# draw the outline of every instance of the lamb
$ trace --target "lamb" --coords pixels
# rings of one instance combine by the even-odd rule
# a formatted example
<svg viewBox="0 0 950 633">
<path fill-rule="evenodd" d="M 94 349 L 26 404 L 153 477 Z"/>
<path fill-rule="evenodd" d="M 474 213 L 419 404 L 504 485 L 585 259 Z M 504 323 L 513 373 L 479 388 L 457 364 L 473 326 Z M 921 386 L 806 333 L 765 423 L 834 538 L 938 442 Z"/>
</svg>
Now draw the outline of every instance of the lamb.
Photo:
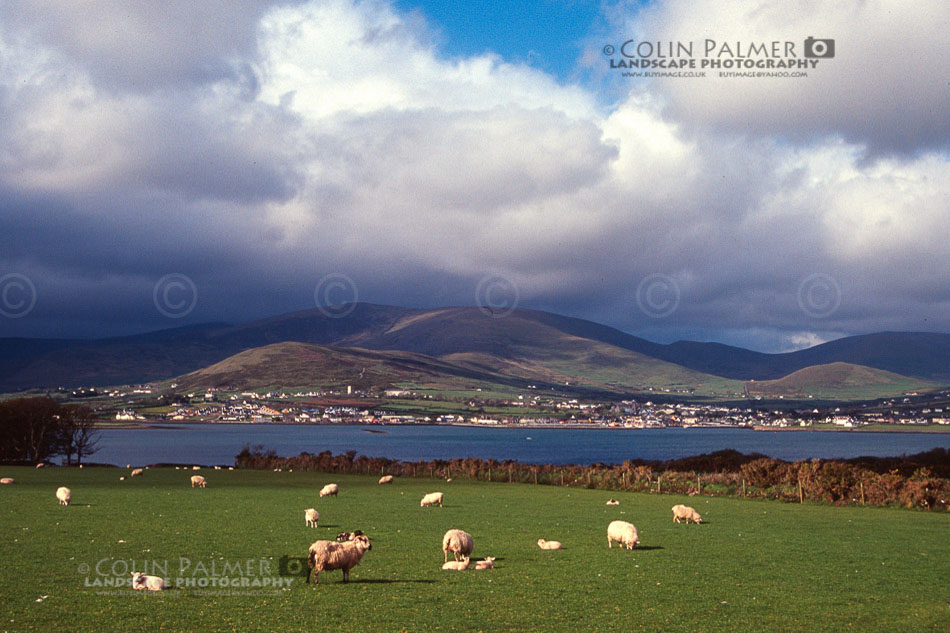
<svg viewBox="0 0 950 633">
<path fill-rule="evenodd" d="M 336 496 L 338 493 L 338 485 L 334 483 L 331 483 L 324 486 L 320 491 L 319 496 L 321 497 L 332 496 Z"/>
<path fill-rule="evenodd" d="M 59 487 L 56 492 L 56 497 L 61 505 L 68 506 L 71 499 L 71 490 L 66 487 Z"/>
<path fill-rule="evenodd" d="M 448 561 L 443 564 L 442 569 L 445 570 L 453 570 L 462 571 L 468 569 L 471 562 L 469 556 L 464 556 L 461 562 L 457 561 Z"/>
<path fill-rule="evenodd" d="M 682 520 L 685 520 L 687 524 L 692 521 L 696 524 L 700 524 L 702 521 L 702 517 L 696 510 L 691 507 L 680 504 L 672 506 L 673 518 L 673 522 L 678 523 Z"/>
<path fill-rule="evenodd" d="M 191 487 L 196 487 L 206 488 L 206 481 L 204 477 L 199 475 L 195 475 L 191 477 Z"/>
<path fill-rule="evenodd" d="M 474 548 L 474 540 L 471 535 L 461 530 L 455 529 L 450 529 L 444 534 L 442 547 L 444 554 L 444 562 L 448 562 L 448 555 L 449 551 L 453 552 L 456 561 L 458 561 L 460 556 L 470 556 Z"/>
<path fill-rule="evenodd" d="M 318 575 L 321 571 L 343 569 L 343 583 L 349 582 L 349 570 L 359 564 L 366 551 L 372 548 L 369 538 L 364 535 L 360 535 L 349 541 L 341 543 L 330 541 L 316 541 L 310 547 L 308 553 L 308 569 L 306 582 L 310 583 L 310 570 L 313 570 L 314 584 L 318 583 Z"/>
<path fill-rule="evenodd" d="M 316 528 L 319 519 L 319 515 L 318 511 L 313 508 L 309 508 L 305 510 L 305 519 L 307 527 Z"/>
<path fill-rule="evenodd" d="M 638 533 L 636 527 L 631 523 L 624 521 L 613 521 L 608 526 L 607 531 L 608 547 L 612 548 L 612 542 L 616 541 L 628 550 L 636 547 L 639 543 Z"/>
<path fill-rule="evenodd" d="M 544 539 L 538 539 L 537 543 L 539 547 L 543 550 L 556 550 L 563 549 L 562 543 L 558 541 L 547 541 Z"/>
<path fill-rule="evenodd" d="M 379 485 L 389 484 L 393 483 L 394 479 L 392 475 L 386 475 L 382 477 L 381 477 L 378 482 Z"/>
<path fill-rule="evenodd" d="M 133 477 L 142 475 L 145 471 L 141 468 L 137 468 L 133 470 L 132 470 L 129 477 Z"/>
<path fill-rule="evenodd" d="M 158 576 L 148 575 L 137 572 L 131 572 L 132 580 L 132 589 L 137 590 L 160 591 L 166 588 L 166 584 L 164 579 Z"/>
<path fill-rule="evenodd" d="M 613 506 L 620 505 L 619 501 L 612 498 L 610 498 L 606 503 L 606 505 Z"/>
<path fill-rule="evenodd" d="M 345 542 L 354 540 L 355 538 L 364 534 L 361 530 L 356 530 L 352 532 L 343 532 L 339 533 L 336 537 L 336 542 Z"/>
<path fill-rule="evenodd" d="M 13 484 L 16 482 L 13 478 L 5 477 L 4 478 L 0 478 L 0 485 L 4 485 Z"/>
<path fill-rule="evenodd" d="M 480 561 L 476 561 L 473 565 L 472 569 L 477 570 L 485 570 L 494 568 L 493 563 L 496 558 L 490 556 Z"/>
<path fill-rule="evenodd" d="M 443 507 L 443 493 L 439 492 L 433 492 L 425 495 L 420 502 L 420 506 L 424 507 L 437 504 L 441 507 Z"/>
</svg>

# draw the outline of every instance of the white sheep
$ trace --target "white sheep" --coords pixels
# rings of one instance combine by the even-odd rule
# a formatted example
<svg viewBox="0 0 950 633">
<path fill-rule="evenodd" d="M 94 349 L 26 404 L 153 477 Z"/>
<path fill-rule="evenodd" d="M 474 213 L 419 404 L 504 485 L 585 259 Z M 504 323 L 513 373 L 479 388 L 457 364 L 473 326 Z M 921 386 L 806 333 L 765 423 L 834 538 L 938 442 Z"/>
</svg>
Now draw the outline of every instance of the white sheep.
<svg viewBox="0 0 950 633">
<path fill-rule="evenodd" d="M 343 569 L 343 583 L 348 582 L 350 569 L 359 564 L 365 552 L 372 548 L 369 538 L 362 534 L 349 541 L 340 543 L 332 541 L 316 541 L 310 547 L 308 553 L 308 569 L 306 582 L 310 583 L 310 570 L 313 570 L 314 584 L 318 583 L 318 575 L 321 571 Z"/>
<path fill-rule="evenodd" d="M 443 507 L 443 493 L 439 492 L 432 492 L 432 493 L 425 494 L 420 503 L 420 507 L 424 507 L 437 504 L 441 507 Z"/>
<path fill-rule="evenodd" d="M 143 475 L 144 471 L 142 468 L 137 468 L 133 470 L 132 470 L 130 474 L 130 477 L 134 477 L 138 476 Z"/>
<path fill-rule="evenodd" d="M 319 495 L 320 497 L 333 496 L 337 496 L 339 488 L 336 483 L 331 483 L 324 486 L 320 491 Z"/>
<path fill-rule="evenodd" d="M 309 527 L 316 528 L 319 518 L 319 514 L 317 510 L 313 508 L 309 508 L 305 510 L 305 516 L 306 526 Z"/>
<path fill-rule="evenodd" d="M 493 564 L 496 559 L 496 557 L 489 556 L 480 561 L 477 561 L 473 564 L 472 569 L 477 570 L 485 570 L 494 568 Z"/>
<path fill-rule="evenodd" d="M 41 462 L 36 464 L 36 468 L 42 468 L 46 466 L 47 464 L 43 462 Z"/>
<path fill-rule="evenodd" d="M 619 501 L 612 498 L 610 498 L 606 503 L 606 505 L 611 506 L 621 505 Z"/>
<path fill-rule="evenodd" d="M 192 467 L 193 472 L 194 471 L 197 471 L 201 469 L 201 467 L 196 465 Z"/>
<path fill-rule="evenodd" d="M 119 481 L 125 481 L 126 477 L 124 476 L 120 476 Z"/>
<path fill-rule="evenodd" d="M 474 548 L 474 539 L 470 534 L 458 529 L 450 529 L 445 534 L 443 538 L 442 548 L 444 553 L 444 562 L 448 562 L 448 553 L 452 551 L 457 562 L 461 556 L 470 556 Z"/>
<path fill-rule="evenodd" d="M 697 524 L 702 523 L 702 517 L 694 508 L 680 504 L 672 506 L 673 518 L 673 522 L 678 523 L 682 520 L 685 520 L 687 524 L 691 521 Z"/>
<path fill-rule="evenodd" d="M 443 564 L 442 569 L 445 570 L 453 570 L 462 571 L 468 569 L 471 562 L 469 556 L 464 556 L 461 561 L 448 561 Z"/>
<path fill-rule="evenodd" d="M 378 484 L 380 485 L 393 483 L 394 479 L 392 475 L 385 475 L 379 479 Z"/>
<path fill-rule="evenodd" d="M 56 492 L 56 497 L 61 505 L 68 506 L 71 499 L 71 490 L 66 487 L 59 487 Z"/>
<path fill-rule="evenodd" d="M 14 484 L 15 482 L 14 478 L 6 477 L 2 478 L 0 478 L 0 485 L 3 485 Z"/>
<path fill-rule="evenodd" d="M 221 470 L 221 466 L 217 465 L 215 465 L 214 468 L 214 470 Z"/>
<path fill-rule="evenodd" d="M 538 539 L 537 543 L 539 547 L 543 550 L 556 550 L 563 549 L 562 543 L 558 541 L 547 541 L 544 539 Z"/>
<path fill-rule="evenodd" d="M 613 521 L 608 526 L 607 531 L 608 547 L 612 548 L 612 542 L 616 541 L 628 550 L 636 547 L 639 543 L 638 533 L 636 527 L 631 523 L 624 521 Z"/>
<path fill-rule="evenodd" d="M 197 487 L 206 488 L 206 481 L 204 477 L 199 475 L 195 475 L 191 477 L 191 487 Z"/>
<path fill-rule="evenodd" d="M 228 469 L 229 471 L 233 471 L 234 469 L 234 467 L 233 466 L 229 466 Z"/>
<path fill-rule="evenodd" d="M 166 588 L 166 584 L 164 579 L 158 576 L 148 575 L 138 572 L 132 572 L 132 589 L 137 590 L 160 591 Z"/>
</svg>

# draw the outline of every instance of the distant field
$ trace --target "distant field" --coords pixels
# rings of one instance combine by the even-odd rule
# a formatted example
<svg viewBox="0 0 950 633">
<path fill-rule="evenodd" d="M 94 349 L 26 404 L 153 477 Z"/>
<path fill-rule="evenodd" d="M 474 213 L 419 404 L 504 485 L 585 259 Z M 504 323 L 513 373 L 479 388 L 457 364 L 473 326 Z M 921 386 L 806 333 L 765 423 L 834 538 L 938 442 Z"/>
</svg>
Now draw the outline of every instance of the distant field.
<svg viewBox="0 0 950 633">
<path fill-rule="evenodd" d="M 0 488 L 0 631 L 405 631 L 915 631 L 945 630 L 950 614 L 950 515 L 893 509 L 847 508 L 714 498 L 612 493 L 622 505 L 606 507 L 607 492 L 542 486 L 398 479 L 393 486 L 377 486 L 375 478 L 307 473 L 201 470 L 208 481 L 207 489 L 189 488 L 190 471 L 151 469 L 142 477 L 118 482 L 125 469 L 0 468 L 0 475 L 16 477 L 18 483 Z M 323 573 L 318 586 L 307 586 L 299 575 L 284 589 L 176 588 L 160 594 L 84 586 L 129 566 L 142 569 L 145 561 L 167 561 L 172 581 L 184 556 L 191 566 L 184 576 L 197 579 L 221 576 L 222 566 L 248 562 L 259 579 L 261 558 L 274 578 L 282 556 L 293 571 L 312 541 L 359 527 L 373 537 L 373 547 L 344 586 L 339 571 Z M 490 571 L 442 572 L 441 535 L 456 526 L 475 535 L 475 557 L 498 556 L 497 569 Z M 605 527 L 613 519 L 631 520 L 639 528 L 642 548 L 630 552 L 606 548 Z M 700 526 L 672 524 L 670 507 L 676 503 L 692 504 L 708 522 Z M 444 491 L 446 507 L 419 508 L 423 492 Z M 340 483 L 340 497 L 320 500 L 316 490 L 331 479 Z M 73 488 L 72 506 L 58 506 L 53 493 L 60 484 Z M 302 514 L 310 505 L 321 511 L 320 528 L 306 529 Z M 543 552 L 534 543 L 539 538 L 562 540 L 564 551 Z M 207 572 L 191 575 L 200 562 Z"/>
</svg>

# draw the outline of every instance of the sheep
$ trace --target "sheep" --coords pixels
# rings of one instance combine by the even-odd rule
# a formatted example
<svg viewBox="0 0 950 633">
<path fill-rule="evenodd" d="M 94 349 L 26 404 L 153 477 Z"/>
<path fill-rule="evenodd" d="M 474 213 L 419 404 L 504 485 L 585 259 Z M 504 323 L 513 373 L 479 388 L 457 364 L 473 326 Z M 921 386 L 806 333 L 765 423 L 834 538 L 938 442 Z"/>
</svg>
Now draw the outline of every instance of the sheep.
<svg viewBox="0 0 950 633">
<path fill-rule="evenodd" d="M 120 476 L 119 481 L 125 481 L 126 477 L 124 476 Z"/>
<path fill-rule="evenodd" d="M 691 521 L 697 524 L 702 523 L 702 517 L 696 510 L 691 507 L 680 504 L 672 506 L 673 518 L 673 522 L 678 523 L 685 518 L 687 524 Z"/>
<path fill-rule="evenodd" d="M 364 534 L 361 530 L 355 530 L 352 532 L 343 532 L 339 533 L 336 537 L 336 542 L 345 542 L 354 540 L 355 538 Z"/>
<path fill-rule="evenodd" d="M 457 561 L 448 561 L 443 564 L 442 569 L 445 570 L 453 570 L 462 571 L 468 569 L 471 562 L 469 556 L 464 556 L 461 562 Z"/>
<path fill-rule="evenodd" d="M 448 555 L 449 551 L 453 552 L 456 561 L 458 561 L 460 556 L 470 556 L 474 548 L 474 539 L 470 534 L 458 529 L 450 529 L 445 534 L 443 538 L 442 548 L 444 553 L 444 562 L 448 562 Z"/>
<path fill-rule="evenodd" d="M 539 547 L 543 550 L 556 550 L 563 549 L 562 543 L 558 541 L 547 541 L 544 539 L 538 539 L 537 543 Z"/>
<path fill-rule="evenodd" d="M 132 470 L 129 477 L 133 477 L 142 475 L 145 471 L 141 468 L 137 468 L 133 470 Z"/>
<path fill-rule="evenodd" d="M 222 469 L 221 466 L 217 465 L 215 465 L 214 468 L 214 470 L 220 470 Z"/>
<path fill-rule="evenodd" d="M 310 583 L 310 571 L 313 570 L 314 584 L 318 583 L 318 575 L 321 571 L 343 569 L 343 583 L 349 582 L 349 570 L 359 564 L 366 551 L 371 550 L 372 546 L 368 537 L 361 535 L 350 541 L 340 543 L 329 541 L 315 541 L 308 550 L 308 569 L 306 582 Z"/>
<path fill-rule="evenodd" d="M 61 505 L 68 506 L 71 499 L 71 490 L 66 487 L 59 487 L 56 492 L 56 497 Z"/>
<path fill-rule="evenodd" d="M 234 467 L 233 466 L 229 466 L 228 469 L 229 471 L 233 471 L 234 469 Z"/>
<path fill-rule="evenodd" d="M 382 477 L 381 477 L 378 482 L 379 485 L 389 484 L 393 483 L 394 479 L 392 475 L 386 475 Z"/>
<path fill-rule="evenodd" d="M 619 501 L 612 498 L 610 498 L 606 503 L 606 505 L 610 506 L 614 506 L 621 505 Z"/>
<path fill-rule="evenodd" d="M 0 478 L 0 485 L 3 485 L 14 484 L 15 482 L 14 478 L 4 477 L 5 478 Z"/>
<path fill-rule="evenodd" d="M 194 471 L 197 471 L 201 469 L 201 467 L 196 465 L 192 467 L 193 472 Z"/>
<path fill-rule="evenodd" d="M 317 510 L 313 508 L 309 508 L 305 510 L 305 519 L 307 527 L 316 528 L 319 518 L 319 514 Z"/>
<path fill-rule="evenodd" d="M 443 507 L 443 493 L 439 492 L 433 492 L 425 495 L 422 499 L 420 503 L 420 507 L 424 507 L 437 504 L 441 507 Z"/>
<path fill-rule="evenodd" d="M 42 468 L 46 466 L 47 464 L 43 462 L 41 462 L 36 464 L 36 468 Z"/>
<path fill-rule="evenodd" d="M 473 565 L 472 569 L 477 570 L 486 570 L 495 568 L 493 564 L 496 559 L 496 557 L 487 556 L 481 561 L 476 561 Z"/>
<path fill-rule="evenodd" d="M 636 547 L 639 543 L 638 533 L 636 527 L 631 523 L 624 521 L 613 521 L 608 526 L 607 531 L 608 547 L 612 548 L 612 542 L 616 541 L 628 550 Z"/>
<path fill-rule="evenodd" d="M 324 486 L 320 491 L 319 495 L 320 497 L 333 496 L 337 496 L 338 492 L 338 485 L 334 483 L 331 483 Z"/>
<path fill-rule="evenodd" d="M 204 477 L 199 475 L 195 475 L 191 477 L 191 487 L 196 487 L 206 488 L 206 481 Z"/>
<path fill-rule="evenodd" d="M 138 572 L 131 572 L 132 579 L 131 584 L 134 590 L 160 591 L 166 589 L 166 584 L 164 579 L 158 576 L 148 575 Z"/>
</svg>

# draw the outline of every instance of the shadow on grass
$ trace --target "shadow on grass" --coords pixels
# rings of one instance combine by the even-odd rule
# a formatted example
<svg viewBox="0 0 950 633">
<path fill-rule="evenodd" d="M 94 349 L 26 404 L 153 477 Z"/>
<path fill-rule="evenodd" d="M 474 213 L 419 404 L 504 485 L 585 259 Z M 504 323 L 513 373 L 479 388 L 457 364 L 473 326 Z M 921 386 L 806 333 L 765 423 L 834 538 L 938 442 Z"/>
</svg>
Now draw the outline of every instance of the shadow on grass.
<svg viewBox="0 0 950 633">
<path fill-rule="evenodd" d="M 638 545 L 635 549 L 635 551 L 647 551 L 660 550 L 665 549 L 661 546 L 644 546 Z"/>
<path fill-rule="evenodd" d="M 427 584 L 434 584 L 436 580 L 418 579 L 397 579 L 393 580 L 387 579 L 363 579 L 359 580 L 351 580 L 348 584 L 400 584 L 404 583 Z M 338 582 L 342 583 L 342 580 Z"/>
</svg>

